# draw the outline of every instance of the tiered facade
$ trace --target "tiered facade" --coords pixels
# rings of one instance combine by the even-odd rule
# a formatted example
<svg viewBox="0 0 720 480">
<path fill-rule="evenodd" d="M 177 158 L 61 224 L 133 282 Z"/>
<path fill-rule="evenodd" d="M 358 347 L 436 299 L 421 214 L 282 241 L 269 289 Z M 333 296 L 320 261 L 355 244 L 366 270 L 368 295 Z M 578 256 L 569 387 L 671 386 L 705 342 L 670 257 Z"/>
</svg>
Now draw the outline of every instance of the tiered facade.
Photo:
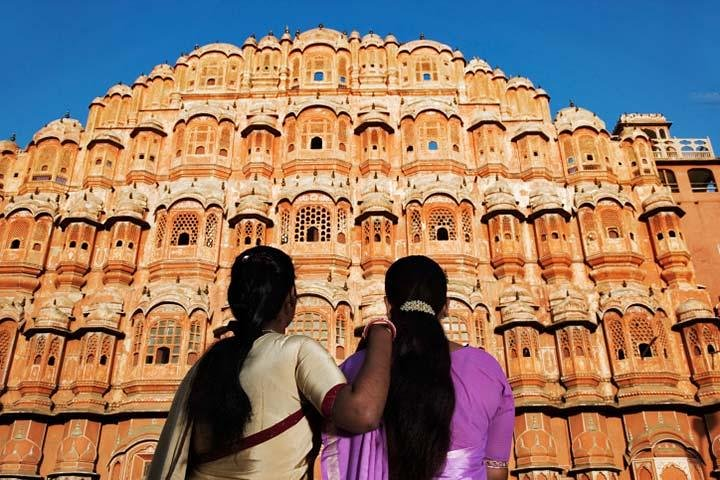
<svg viewBox="0 0 720 480">
<path fill-rule="evenodd" d="M 291 254 L 297 267 L 299 306 L 291 331 L 314 336 L 341 360 L 355 349 L 354 329 L 382 309 L 383 274 L 395 257 L 425 253 L 440 262 L 449 276 L 450 300 L 446 329 L 451 339 L 485 348 L 504 365 L 517 401 L 517 416 L 511 472 L 519 480 L 701 479 L 720 472 L 720 331 L 706 291 L 699 289 L 680 225 L 682 210 L 659 180 L 648 133 L 628 123 L 612 136 L 595 114 L 572 105 L 551 118 L 548 94 L 524 78 L 509 78 L 499 69 L 425 38 L 401 44 L 392 36 L 345 34 L 321 27 L 291 36 L 250 38 L 241 46 L 211 43 L 179 58 L 174 66 L 161 64 L 129 86 L 117 85 L 91 103 L 87 125 L 66 117 L 40 128 L 25 150 L 8 140 L 0 143 L 0 478 L 140 479 L 149 462 L 173 393 L 186 370 L 223 330 L 230 316 L 225 297 L 232 260 L 245 249 L 256 244 L 276 245 Z"/>
</svg>

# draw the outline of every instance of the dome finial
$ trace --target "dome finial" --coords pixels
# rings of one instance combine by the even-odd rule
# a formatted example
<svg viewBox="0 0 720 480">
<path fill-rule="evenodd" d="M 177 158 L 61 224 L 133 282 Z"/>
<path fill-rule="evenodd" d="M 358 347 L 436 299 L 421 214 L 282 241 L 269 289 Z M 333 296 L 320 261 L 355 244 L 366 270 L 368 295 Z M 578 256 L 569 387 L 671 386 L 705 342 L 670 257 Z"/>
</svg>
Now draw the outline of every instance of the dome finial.
<svg viewBox="0 0 720 480">
<path fill-rule="evenodd" d="M 570 99 L 569 102 L 569 107 L 575 107 L 575 105 L 572 99 Z"/>
<path fill-rule="evenodd" d="M 66 111 L 63 116 L 64 119 L 69 119 L 70 117 L 70 112 L 68 111 Z"/>
<path fill-rule="evenodd" d="M 288 25 L 286 25 L 284 29 L 284 33 L 287 34 L 289 34 L 290 30 Z"/>
<path fill-rule="evenodd" d="M 425 38 L 425 36 L 423 32 L 421 32 L 419 36 L 420 41 L 421 40 L 424 40 Z"/>
<path fill-rule="evenodd" d="M 16 134 L 17 133 L 13 132 L 10 137 L 10 141 L 15 142 L 16 140 Z"/>
<path fill-rule="evenodd" d="M 324 24 L 323 23 L 319 23 L 318 26 L 319 29 L 323 29 L 324 28 Z"/>
</svg>

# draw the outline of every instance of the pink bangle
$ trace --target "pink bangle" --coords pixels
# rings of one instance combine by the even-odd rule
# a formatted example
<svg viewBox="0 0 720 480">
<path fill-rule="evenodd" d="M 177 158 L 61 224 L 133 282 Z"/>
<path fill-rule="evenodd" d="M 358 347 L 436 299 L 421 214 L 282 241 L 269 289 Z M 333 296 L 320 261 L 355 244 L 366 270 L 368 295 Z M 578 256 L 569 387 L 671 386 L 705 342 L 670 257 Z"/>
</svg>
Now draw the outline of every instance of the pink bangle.
<svg viewBox="0 0 720 480">
<path fill-rule="evenodd" d="M 369 332 L 370 328 L 375 325 L 382 325 L 390 331 L 392 339 L 394 340 L 396 336 L 396 328 L 393 323 L 386 319 L 382 318 L 380 319 L 376 319 L 371 321 L 364 327 L 362 335 L 362 339 L 367 339 Z"/>
</svg>

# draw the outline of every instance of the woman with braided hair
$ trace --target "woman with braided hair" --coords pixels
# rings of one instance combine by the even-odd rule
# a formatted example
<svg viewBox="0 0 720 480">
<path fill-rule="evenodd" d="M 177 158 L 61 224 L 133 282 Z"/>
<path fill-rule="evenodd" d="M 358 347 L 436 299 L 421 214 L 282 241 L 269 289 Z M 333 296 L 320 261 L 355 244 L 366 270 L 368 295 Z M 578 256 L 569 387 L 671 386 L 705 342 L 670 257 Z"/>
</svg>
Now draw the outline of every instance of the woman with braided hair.
<svg viewBox="0 0 720 480">
<path fill-rule="evenodd" d="M 380 428 L 364 434 L 348 434 L 340 424 L 323 437 L 322 463 L 324 480 L 425 480 L 438 479 L 505 480 L 508 476 L 507 462 L 509 457 L 514 421 L 514 400 L 507 379 L 497 361 L 483 350 L 460 345 L 446 338 L 440 319 L 447 314 L 447 279 L 441 267 L 427 256 L 410 256 L 398 260 L 389 267 L 385 280 L 386 303 L 397 334 L 394 345 L 389 392 Z M 340 367 L 349 379 L 356 378 L 369 354 L 368 343 L 361 342 L 359 350 Z"/>
<path fill-rule="evenodd" d="M 227 302 L 235 318 L 227 325 L 232 335 L 213 344 L 188 373 L 178 389 L 153 458 L 148 479 L 153 480 L 279 479 L 286 480 L 311 479 L 315 450 L 313 446 L 314 430 L 310 418 L 319 414 L 345 430 L 358 433 L 370 431 L 379 425 L 387 394 L 394 327 L 388 322 L 379 322 L 367 331 L 366 359 L 352 382 L 348 383 L 333 359 L 319 343 L 306 336 L 284 334 L 294 315 L 296 299 L 294 268 L 290 257 L 276 248 L 261 246 L 249 249 L 238 257 L 233 264 Z"/>
</svg>

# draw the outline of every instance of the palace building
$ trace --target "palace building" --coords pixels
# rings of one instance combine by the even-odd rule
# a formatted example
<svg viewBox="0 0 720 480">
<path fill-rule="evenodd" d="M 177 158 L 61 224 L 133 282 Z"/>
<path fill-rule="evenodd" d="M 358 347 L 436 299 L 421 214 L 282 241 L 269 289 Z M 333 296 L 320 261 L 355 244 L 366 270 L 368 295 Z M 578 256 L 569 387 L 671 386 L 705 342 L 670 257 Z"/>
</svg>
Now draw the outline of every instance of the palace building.
<svg viewBox="0 0 720 480">
<path fill-rule="evenodd" d="M 224 330 L 230 317 L 225 294 L 233 258 L 251 245 L 270 244 L 289 252 L 296 263 L 300 301 L 291 331 L 315 337 L 341 362 L 358 345 L 353 330 L 382 311 L 384 272 L 396 257 L 426 254 L 442 264 L 449 278 L 449 316 L 443 320 L 449 338 L 486 349 L 502 364 L 513 387 L 517 409 L 510 475 L 520 480 L 698 480 L 720 475 L 720 323 L 714 305 L 720 292 L 717 216 L 720 167 L 709 140 L 671 138 L 669 122 L 659 114 L 624 114 L 612 131 L 591 111 L 572 105 L 551 115 L 548 93 L 524 77 L 509 77 L 484 61 L 427 38 L 401 43 L 393 36 L 346 34 L 322 26 L 310 31 L 248 39 L 241 46 L 219 43 L 200 46 L 127 85 L 118 84 L 91 102 L 87 122 L 64 117 L 46 124 L 23 149 L 10 139 L 0 144 L 0 479 L 136 480 L 147 468 L 174 392 L 185 372 Z"/>
</svg>

